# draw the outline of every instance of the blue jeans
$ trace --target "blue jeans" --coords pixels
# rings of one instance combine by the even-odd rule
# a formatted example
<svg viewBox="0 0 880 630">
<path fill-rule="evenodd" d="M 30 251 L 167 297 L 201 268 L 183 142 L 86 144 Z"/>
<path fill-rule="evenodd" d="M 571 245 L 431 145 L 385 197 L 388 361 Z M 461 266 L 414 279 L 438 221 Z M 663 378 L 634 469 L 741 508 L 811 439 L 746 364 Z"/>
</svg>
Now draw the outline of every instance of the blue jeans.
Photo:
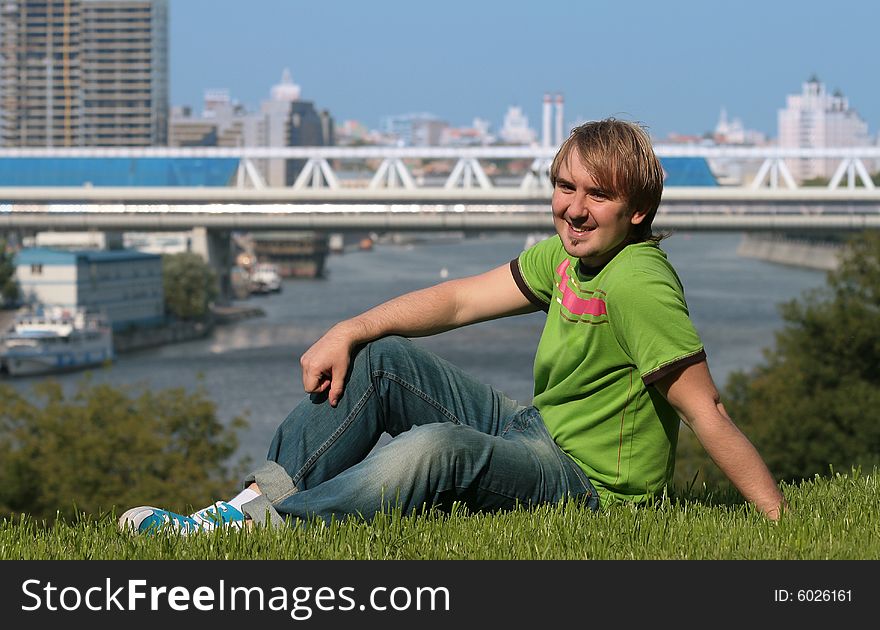
<svg viewBox="0 0 880 630">
<path fill-rule="evenodd" d="M 559 501 L 569 497 L 580 497 L 593 509 L 598 509 L 598 495 L 584 473 L 552 440 L 536 408 L 521 406 L 492 388 L 477 381 L 453 365 L 400 337 L 387 337 L 368 344 L 355 353 L 342 398 L 335 409 L 322 396 L 304 399 L 280 425 L 270 445 L 267 462 L 244 481 L 257 483 L 264 495 L 242 508 L 256 522 L 290 517 L 294 521 L 358 515 L 366 519 L 396 506 L 409 515 L 426 505 L 447 508 L 456 501 L 475 511 L 504 509 Z M 383 431 L 394 437 L 388 444 L 373 450 Z"/>
</svg>

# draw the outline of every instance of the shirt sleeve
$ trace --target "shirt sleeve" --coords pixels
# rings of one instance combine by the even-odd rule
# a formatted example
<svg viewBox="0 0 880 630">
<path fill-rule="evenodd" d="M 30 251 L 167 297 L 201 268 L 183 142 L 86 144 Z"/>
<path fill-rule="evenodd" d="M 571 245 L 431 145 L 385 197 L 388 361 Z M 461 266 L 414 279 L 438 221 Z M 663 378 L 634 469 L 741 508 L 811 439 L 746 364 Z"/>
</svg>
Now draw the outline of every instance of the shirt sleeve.
<svg viewBox="0 0 880 630">
<path fill-rule="evenodd" d="M 521 253 L 519 257 L 509 262 L 513 278 L 525 297 L 532 303 L 546 312 L 549 308 L 555 283 L 557 279 L 555 269 L 558 263 L 564 256 L 561 242 L 557 236 L 553 236 L 538 243 Z"/>
<path fill-rule="evenodd" d="M 654 270 L 643 271 L 639 270 L 615 287 L 606 299 L 610 320 L 619 343 L 637 367 L 644 383 L 649 384 L 685 366 L 700 362 L 706 358 L 704 348 L 698 333 L 690 319 L 682 288 L 673 272 L 661 273 Z"/>
</svg>

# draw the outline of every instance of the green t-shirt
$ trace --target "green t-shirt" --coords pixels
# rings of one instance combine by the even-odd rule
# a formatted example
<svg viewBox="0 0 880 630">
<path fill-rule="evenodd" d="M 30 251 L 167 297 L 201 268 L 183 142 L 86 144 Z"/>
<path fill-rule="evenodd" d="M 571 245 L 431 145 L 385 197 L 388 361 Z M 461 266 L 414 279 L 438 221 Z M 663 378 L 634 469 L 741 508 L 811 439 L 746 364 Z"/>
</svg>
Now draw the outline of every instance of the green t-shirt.
<svg viewBox="0 0 880 630">
<path fill-rule="evenodd" d="M 596 487 L 602 500 L 642 501 L 662 491 L 672 478 L 680 419 L 672 407 L 651 383 L 670 372 L 705 359 L 702 343 L 689 317 L 681 282 L 659 246 L 651 242 L 628 245 L 601 269 L 584 269 L 577 258 L 568 256 L 558 235 L 536 244 L 511 262 L 511 270 L 524 295 L 549 313 L 535 357 L 533 405 L 539 410 L 554 440 L 582 469 Z"/>
</svg>

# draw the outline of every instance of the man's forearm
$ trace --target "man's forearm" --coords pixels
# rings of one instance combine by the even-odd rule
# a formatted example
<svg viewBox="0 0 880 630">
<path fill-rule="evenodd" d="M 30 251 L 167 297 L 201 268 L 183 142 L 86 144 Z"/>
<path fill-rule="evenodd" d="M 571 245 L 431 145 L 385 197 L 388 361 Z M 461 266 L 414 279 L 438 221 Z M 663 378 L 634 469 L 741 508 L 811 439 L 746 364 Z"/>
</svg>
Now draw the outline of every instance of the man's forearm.
<svg viewBox="0 0 880 630">
<path fill-rule="evenodd" d="M 694 432 L 709 455 L 742 494 L 748 500 L 771 519 L 778 518 L 784 502 L 781 492 L 760 455 L 748 439 L 735 425 L 724 408 L 705 361 L 701 361 L 662 378 L 655 383 L 658 389 L 674 407 L 680 416 Z"/>
<path fill-rule="evenodd" d="M 698 437 L 709 455 L 727 477 L 747 500 L 754 504 L 761 512 L 773 519 L 778 518 L 783 505 L 784 499 L 777 484 L 760 455 L 745 435 L 726 417 L 723 416 L 714 422 L 703 423 L 697 433 Z"/>
<path fill-rule="evenodd" d="M 454 286 L 450 281 L 396 297 L 338 325 L 357 343 L 365 343 L 384 336 L 395 334 L 410 337 L 426 336 L 446 331 L 461 325 L 457 318 L 457 313 Z"/>
<path fill-rule="evenodd" d="M 512 276 L 509 265 L 503 265 L 482 274 L 451 280 L 397 297 L 337 325 L 335 332 L 340 332 L 355 344 L 365 343 L 384 336 L 394 334 L 410 337 L 428 336 L 463 326 L 501 317 L 532 312 L 538 309 L 523 295 Z"/>
<path fill-rule="evenodd" d="M 330 405 L 335 407 L 342 395 L 352 351 L 357 346 L 390 334 L 413 336 L 427 335 L 454 327 L 456 309 L 454 292 L 442 284 L 395 298 L 353 318 L 339 322 L 310 347 L 300 359 L 304 390 L 311 393 L 327 392 Z"/>
<path fill-rule="evenodd" d="M 338 323 L 312 345 L 300 359 L 304 390 L 311 393 L 327 391 L 330 405 L 335 406 L 343 392 L 345 379 L 353 350 L 357 346 L 391 334 L 413 337 L 431 335 L 469 324 L 505 316 L 530 312 L 536 309 L 520 291 L 507 264 L 482 274 L 449 281 L 395 298 L 352 318 Z"/>
</svg>

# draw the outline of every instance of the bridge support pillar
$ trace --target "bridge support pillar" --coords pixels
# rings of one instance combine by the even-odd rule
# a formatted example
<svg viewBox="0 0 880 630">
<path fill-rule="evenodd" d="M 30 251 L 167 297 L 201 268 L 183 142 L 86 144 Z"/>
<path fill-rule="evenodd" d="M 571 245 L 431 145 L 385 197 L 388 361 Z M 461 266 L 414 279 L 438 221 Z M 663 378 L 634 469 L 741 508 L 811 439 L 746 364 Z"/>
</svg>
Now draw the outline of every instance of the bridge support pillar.
<svg viewBox="0 0 880 630">
<path fill-rule="evenodd" d="M 191 250 L 202 257 L 211 267 L 215 271 L 218 284 L 218 302 L 227 304 L 232 298 L 231 271 L 233 264 L 232 244 L 230 231 L 226 230 L 208 229 L 204 227 L 196 227 L 192 229 Z"/>
</svg>

